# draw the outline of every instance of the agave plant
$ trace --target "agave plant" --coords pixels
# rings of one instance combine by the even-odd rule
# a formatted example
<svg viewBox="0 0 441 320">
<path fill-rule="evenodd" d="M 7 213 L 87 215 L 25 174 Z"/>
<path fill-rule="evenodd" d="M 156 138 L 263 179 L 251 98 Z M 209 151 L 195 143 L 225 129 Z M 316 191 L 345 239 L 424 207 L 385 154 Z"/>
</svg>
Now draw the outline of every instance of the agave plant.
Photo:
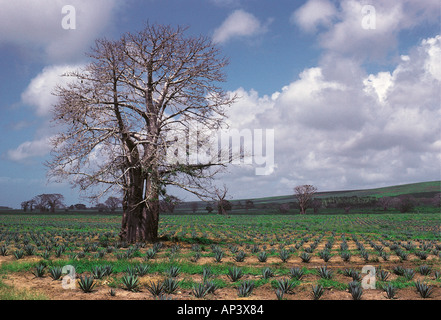
<svg viewBox="0 0 441 320">
<path fill-rule="evenodd" d="M 214 252 L 214 256 L 215 262 L 219 263 L 222 262 L 223 256 L 224 254 L 222 250 L 218 250 Z"/>
<path fill-rule="evenodd" d="M 9 252 L 8 253 L 8 249 L 7 247 L 3 245 L 3 246 L 0 247 L 0 255 L 5 256 L 7 256 Z"/>
<path fill-rule="evenodd" d="M 121 279 L 122 282 L 127 290 L 130 291 L 134 292 L 137 291 L 139 284 L 139 280 L 137 276 L 132 274 L 125 274 Z"/>
<path fill-rule="evenodd" d="M 418 270 L 421 275 L 429 275 L 431 272 L 431 268 L 429 266 L 425 265 L 420 265 L 422 266 L 419 266 Z"/>
<path fill-rule="evenodd" d="M 299 280 L 303 277 L 304 273 L 303 269 L 302 269 L 298 267 L 294 267 L 289 270 L 289 274 L 291 278 L 292 279 Z"/>
<path fill-rule="evenodd" d="M 320 251 L 319 253 L 319 257 L 323 260 L 325 261 L 323 262 L 327 262 L 331 259 L 331 255 L 329 251 L 325 249 L 325 250 Z"/>
<path fill-rule="evenodd" d="M 348 289 L 349 293 L 353 293 L 352 292 L 355 287 L 361 287 L 361 286 L 360 282 L 356 281 L 352 281 L 348 283 Z"/>
<path fill-rule="evenodd" d="M 238 252 L 235 257 L 232 258 L 237 262 L 242 262 L 244 261 L 246 256 L 245 252 L 241 250 L 241 251 Z"/>
<path fill-rule="evenodd" d="M 277 283 L 277 288 L 285 294 L 286 293 L 292 293 L 294 288 L 295 288 L 295 282 L 289 279 L 285 278 L 283 279 L 281 279 L 277 280 L 276 285 Z"/>
<path fill-rule="evenodd" d="M 208 281 L 210 278 L 214 276 L 213 272 L 211 268 L 205 266 L 203 269 L 202 275 L 203 279 L 204 282 Z"/>
<path fill-rule="evenodd" d="M 404 277 L 408 280 L 412 280 L 415 275 L 415 271 L 412 269 L 404 269 L 403 274 Z"/>
<path fill-rule="evenodd" d="M 164 286 L 163 282 L 159 281 L 155 282 L 150 281 L 148 285 L 147 283 L 147 290 L 155 297 L 157 297 L 163 294 L 164 292 Z"/>
<path fill-rule="evenodd" d="M 414 255 L 416 255 L 422 260 L 426 260 L 428 256 L 428 254 L 424 251 L 418 251 L 414 253 L 416 254 Z"/>
<path fill-rule="evenodd" d="M 109 276 L 113 273 L 114 269 L 112 265 L 103 265 L 102 267 L 104 271 L 104 276 Z"/>
<path fill-rule="evenodd" d="M 360 286 L 353 286 L 350 292 L 353 300 L 361 300 L 361 299 L 363 292 L 363 288 Z"/>
<path fill-rule="evenodd" d="M 393 273 L 399 276 L 402 276 L 404 273 L 404 268 L 401 266 L 397 266 L 393 268 Z"/>
<path fill-rule="evenodd" d="M 312 287 L 312 291 L 313 299 L 315 300 L 319 300 L 321 296 L 322 296 L 324 292 L 324 288 L 320 285 L 313 285 Z"/>
<path fill-rule="evenodd" d="M 241 282 L 237 289 L 238 291 L 238 296 L 241 297 L 249 297 L 252 293 L 253 289 L 255 288 L 255 284 L 253 281 L 247 280 L 242 282 Z"/>
<path fill-rule="evenodd" d="M 416 281 L 414 284 L 418 293 L 419 293 L 422 298 L 429 298 L 430 296 L 433 292 L 433 287 L 428 285 L 424 283 L 420 283 L 419 281 Z"/>
<path fill-rule="evenodd" d="M 268 257 L 268 254 L 264 251 L 263 251 L 259 253 L 258 256 L 258 261 L 261 262 L 266 262 Z"/>
<path fill-rule="evenodd" d="M 384 270 L 379 270 L 378 275 L 379 280 L 382 281 L 387 281 L 388 277 L 389 279 L 390 273 Z"/>
<path fill-rule="evenodd" d="M 276 296 L 278 300 L 283 300 L 284 292 L 280 289 L 276 289 L 275 292 Z"/>
<path fill-rule="evenodd" d="M 24 247 L 24 248 L 26 255 L 30 256 L 35 255 L 36 248 L 33 246 L 29 244 Z"/>
<path fill-rule="evenodd" d="M 282 249 L 279 254 L 279 258 L 283 261 L 281 262 L 286 262 L 289 258 L 290 255 L 288 250 L 284 249 Z"/>
<path fill-rule="evenodd" d="M 262 275 L 263 279 L 268 279 L 274 276 L 274 272 L 271 270 L 273 269 L 271 269 L 267 267 L 267 268 L 262 269 Z"/>
<path fill-rule="evenodd" d="M 178 281 L 173 277 L 168 277 L 170 278 L 166 278 L 163 283 L 164 291 L 164 292 L 168 294 L 172 294 L 177 291 L 177 290 L 179 287 L 179 281 Z"/>
<path fill-rule="evenodd" d="M 135 267 L 136 273 L 139 276 L 144 276 L 149 273 L 150 269 L 150 265 L 146 264 L 140 264 Z"/>
<path fill-rule="evenodd" d="M 200 298 L 206 297 L 205 296 L 207 293 L 208 295 L 208 288 L 204 285 L 206 284 L 200 283 L 198 283 L 193 285 L 192 291 L 195 297 Z"/>
<path fill-rule="evenodd" d="M 50 277 L 54 280 L 59 280 L 61 278 L 62 274 L 62 268 L 60 267 L 54 266 L 49 269 L 49 273 Z"/>
<path fill-rule="evenodd" d="M 228 271 L 227 275 L 230 279 L 233 282 L 238 281 L 243 275 L 243 271 L 241 269 L 234 266 L 233 268 L 229 268 Z"/>
<path fill-rule="evenodd" d="M 219 287 L 215 282 L 211 280 L 206 280 L 208 281 L 204 281 L 204 284 L 207 290 L 207 293 L 214 293 Z"/>
<path fill-rule="evenodd" d="M 343 261 L 347 262 L 350 261 L 351 255 L 349 252 L 345 251 L 341 253 L 341 257 Z"/>
<path fill-rule="evenodd" d="M 95 280 L 93 276 L 89 276 L 85 275 L 87 276 L 81 277 L 77 280 L 80 287 L 80 288 L 84 293 L 88 293 L 92 292 L 96 284 L 94 280 Z"/>
<path fill-rule="evenodd" d="M 301 260 L 306 263 L 308 263 L 310 260 L 311 259 L 311 255 L 306 252 L 302 252 L 302 254 L 300 256 Z"/>
<path fill-rule="evenodd" d="M 35 270 L 32 272 L 36 277 L 40 278 L 44 276 L 46 266 L 43 264 L 37 264 Z"/>
<path fill-rule="evenodd" d="M 317 269 L 320 277 L 328 280 L 332 278 L 332 271 L 327 268 L 327 266 L 322 266 L 324 267 L 318 267 Z"/>
<path fill-rule="evenodd" d="M 166 271 L 166 272 L 169 276 L 170 277 L 174 278 L 179 276 L 180 272 L 180 267 L 176 266 L 173 266 L 173 265 L 169 267 Z"/>
<path fill-rule="evenodd" d="M 389 283 L 388 283 L 383 289 L 386 293 L 388 299 L 394 299 L 395 297 L 396 291 L 396 287 L 393 285 Z"/>
<path fill-rule="evenodd" d="M 105 268 L 102 266 L 95 266 L 92 271 L 92 274 L 95 279 L 102 279 L 106 274 Z"/>
</svg>

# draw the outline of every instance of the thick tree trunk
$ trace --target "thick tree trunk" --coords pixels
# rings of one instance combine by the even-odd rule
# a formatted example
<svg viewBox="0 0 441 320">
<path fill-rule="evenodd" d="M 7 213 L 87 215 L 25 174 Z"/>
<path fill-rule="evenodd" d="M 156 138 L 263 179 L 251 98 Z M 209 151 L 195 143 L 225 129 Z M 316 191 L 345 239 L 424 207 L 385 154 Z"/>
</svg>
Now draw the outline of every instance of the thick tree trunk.
<svg viewBox="0 0 441 320">
<path fill-rule="evenodd" d="M 120 234 L 121 240 L 131 243 L 140 242 L 154 242 L 158 239 L 159 217 L 159 209 L 157 200 L 152 200 L 135 206 L 128 206 L 123 212 L 121 231 Z"/>
<path fill-rule="evenodd" d="M 159 224 L 159 196 L 151 184 L 146 182 L 145 189 L 145 195 L 143 195 L 143 187 L 145 179 L 136 179 L 138 185 L 133 187 L 125 194 L 123 204 L 123 213 L 121 230 L 120 235 L 121 239 L 130 243 L 141 242 L 153 242 L 157 241 Z"/>
</svg>

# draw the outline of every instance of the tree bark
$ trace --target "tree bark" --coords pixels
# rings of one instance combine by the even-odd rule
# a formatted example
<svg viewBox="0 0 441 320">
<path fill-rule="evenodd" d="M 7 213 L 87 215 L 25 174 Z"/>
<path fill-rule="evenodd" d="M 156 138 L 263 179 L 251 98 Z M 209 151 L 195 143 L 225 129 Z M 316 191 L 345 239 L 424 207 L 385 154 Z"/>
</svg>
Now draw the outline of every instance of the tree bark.
<svg viewBox="0 0 441 320">
<path fill-rule="evenodd" d="M 125 194 L 123 202 L 123 210 L 122 225 L 120 235 L 121 240 L 131 243 L 140 242 L 153 242 L 157 241 L 159 224 L 159 196 L 155 185 L 150 182 L 152 178 L 143 179 L 141 173 L 137 170 L 133 170 L 135 171 L 132 177 L 133 184 Z M 142 194 L 144 190 L 145 195 Z"/>
</svg>

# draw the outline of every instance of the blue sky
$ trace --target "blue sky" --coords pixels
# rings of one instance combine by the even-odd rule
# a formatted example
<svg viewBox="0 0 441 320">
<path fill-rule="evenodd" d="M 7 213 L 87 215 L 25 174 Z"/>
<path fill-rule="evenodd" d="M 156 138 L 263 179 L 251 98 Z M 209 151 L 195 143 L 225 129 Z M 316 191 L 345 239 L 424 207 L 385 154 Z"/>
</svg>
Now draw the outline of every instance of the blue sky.
<svg viewBox="0 0 441 320">
<path fill-rule="evenodd" d="M 47 181 L 43 162 L 51 157 L 48 140 L 57 130 L 50 127 L 50 106 L 54 101 L 49 91 L 64 70 L 87 63 L 85 54 L 97 37 L 118 38 L 123 32 L 140 30 L 146 22 L 189 26 L 188 34 L 205 35 L 213 39 L 231 61 L 226 70 L 228 80 L 224 85 L 225 89 L 241 97 L 229 112 L 232 125 L 238 128 L 266 128 L 275 130 L 274 152 L 275 164 L 267 176 L 256 176 L 253 170 L 241 166 L 232 168 L 219 179 L 229 186 L 232 198 L 242 198 L 290 194 L 296 185 L 310 183 L 322 190 L 365 188 L 441 179 L 440 168 L 441 159 L 440 112 L 441 55 L 440 4 L 438 0 L 413 1 L 409 0 L 383 1 L 342 0 L 273 1 L 253 0 L 132 0 L 128 1 L 106 0 L 39 0 L 0 0 L 0 109 L 0 205 L 18 208 L 21 202 L 41 193 L 63 193 L 68 205 L 84 201 L 67 183 L 57 184 Z M 76 29 L 63 30 L 61 7 L 72 4 L 76 10 Z"/>
</svg>

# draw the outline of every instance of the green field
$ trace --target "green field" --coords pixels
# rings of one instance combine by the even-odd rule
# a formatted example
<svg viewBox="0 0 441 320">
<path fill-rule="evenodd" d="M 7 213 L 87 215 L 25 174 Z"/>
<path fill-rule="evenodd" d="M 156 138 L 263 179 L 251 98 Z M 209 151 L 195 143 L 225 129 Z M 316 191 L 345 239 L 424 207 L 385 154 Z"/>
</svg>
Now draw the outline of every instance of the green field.
<svg viewBox="0 0 441 320">
<path fill-rule="evenodd" d="M 0 215 L 0 299 L 165 299 L 191 300 L 198 299 L 218 300 L 243 298 L 252 299 L 277 299 L 292 300 L 313 299 L 313 286 L 324 288 L 320 299 L 356 299 L 348 290 L 348 283 L 357 278 L 360 283 L 365 275 L 360 274 L 365 265 L 374 266 L 379 273 L 376 288 L 362 290 L 361 299 L 387 299 L 386 285 L 395 287 L 397 299 L 425 299 L 417 291 L 414 283 L 418 281 L 433 290 L 427 299 L 441 299 L 441 215 L 434 214 L 289 215 L 233 215 L 229 218 L 216 215 L 165 215 L 160 218 L 160 241 L 155 244 L 129 244 L 119 241 L 118 234 L 120 223 L 120 215 L 52 214 L 51 215 L 7 214 Z M 53 280 L 50 271 L 70 265 L 75 269 L 75 290 L 62 289 L 62 278 Z M 93 290 L 86 294 L 80 286 L 80 281 L 87 276 L 93 277 Z M 112 268 L 112 274 L 99 273 L 106 268 Z M 155 286 L 163 288 L 160 293 L 154 290 Z"/>
</svg>

